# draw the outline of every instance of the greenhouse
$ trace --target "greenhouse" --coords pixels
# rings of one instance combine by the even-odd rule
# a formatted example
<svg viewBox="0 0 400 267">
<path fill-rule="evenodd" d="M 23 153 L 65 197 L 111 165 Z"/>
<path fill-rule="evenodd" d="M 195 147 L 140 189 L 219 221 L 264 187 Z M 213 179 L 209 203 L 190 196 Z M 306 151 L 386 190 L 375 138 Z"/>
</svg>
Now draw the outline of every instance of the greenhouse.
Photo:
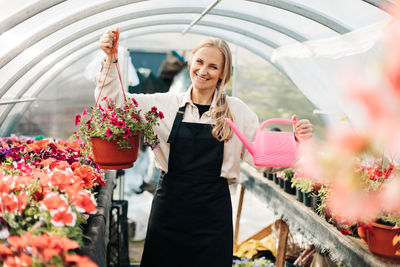
<svg viewBox="0 0 400 267">
<path fill-rule="evenodd" d="M 122 0 L 23 0 L 3 1 L 0 10 L 0 262 L 2 266 L 125 266 L 159 267 L 338 266 L 400 266 L 400 107 L 400 2 L 396 0 Z"/>
</svg>

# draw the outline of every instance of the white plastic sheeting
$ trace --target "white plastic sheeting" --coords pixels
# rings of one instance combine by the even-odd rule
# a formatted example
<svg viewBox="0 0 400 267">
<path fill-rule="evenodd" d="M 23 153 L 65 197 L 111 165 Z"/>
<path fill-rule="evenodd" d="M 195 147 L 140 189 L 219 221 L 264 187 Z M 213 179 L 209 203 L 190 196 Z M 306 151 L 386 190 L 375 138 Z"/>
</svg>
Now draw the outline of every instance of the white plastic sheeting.
<svg viewBox="0 0 400 267">
<path fill-rule="evenodd" d="M 367 26 L 339 36 L 320 40 L 313 40 L 301 43 L 284 46 L 278 48 L 273 51 L 271 60 L 280 62 L 286 72 L 302 91 L 319 109 L 320 114 L 328 115 L 327 118 L 332 122 L 343 121 L 343 118 L 348 118 L 353 125 L 359 119 L 357 106 L 349 105 L 346 94 L 349 85 L 348 82 L 349 77 L 345 71 L 352 71 L 356 68 L 364 68 L 367 59 L 371 59 L 379 50 L 379 40 L 390 20 L 384 19 L 383 21 Z M 313 71 L 304 74 L 301 70 L 305 68 Z"/>
<path fill-rule="evenodd" d="M 88 1 L 72 0 L 65 1 L 25 0 L 3 1 L 1 3 L 0 19 L 0 103 L 5 100 L 34 98 L 64 69 L 86 55 L 98 49 L 98 38 L 105 30 L 119 26 L 122 32 L 121 39 L 126 42 L 140 35 L 162 32 L 181 32 L 214 1 L 208 0 L 190 1 L 182 0 L 156 1 L 122 0 L 92 0 Z M 254 1 L 222 0 L 216 7 L 188 32 L 223 38 L 246 48 L 269 61 L 274 49 L 292 43 L 334 37 L 386 19 L 391 16 L 376 6 L 388 7 L 392 1 L 328 0 L 274 0 Z M 288 75 L 304 93 L 308 87 L 313 88 L 314 94 L 310 99 L 318 108 L 321 104 L 321 99 L 325 98 L 330 104 L 335 97 L 325 93 L 337 90 L 325 77 L 329 77 L 329 72 L 335 69 L 335 61 L 329 62 L 329 68 L 325 69 L 322 65 L 311 62 L 304 64 L 299 60 L 294 64 L 288 63 L 287 58 L 277 60 L 274 64 Z M 5 124 L 5 119 L 24 111 L 30 103 L 0 105 L 1 133 L 12 124 L 12 120 Z M 337 99 L 330 108 L 340 110 L 340 99 Z M 315 74 L 319 75 L 317 80 L 309 80 Z M 293 71 L 286 71 L 288 64 Z"/>
</svg>

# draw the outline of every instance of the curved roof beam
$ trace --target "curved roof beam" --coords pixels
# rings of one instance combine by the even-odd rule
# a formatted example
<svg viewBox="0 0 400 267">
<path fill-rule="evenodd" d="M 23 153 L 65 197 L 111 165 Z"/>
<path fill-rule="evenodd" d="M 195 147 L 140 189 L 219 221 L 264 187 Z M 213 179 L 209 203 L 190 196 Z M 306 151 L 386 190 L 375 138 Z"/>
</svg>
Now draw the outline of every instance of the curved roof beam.
<svg viewBox="0 0 400 267">
<path fill-rule="evenodd" d="M 294 31 L 281 25 L 275 23 L 263 18 L 250 16 L 243 13 L 233 11 L 225 10 L 215 8 L 207 14 L 214 15 L 228 17 L 229 17 L 245 21 L 260 25 L 272 29 L 289 37 L 300 42 L 306 41 L 308 40 L 305 36 Z"/>
<path fill-rule="evenodd" d="M 74 52 L 81 48 L 98 41 L 98 36 L 95 36 L 76 45 L 72 47 L 60 54 L 60 55 L 44 66 L 42 66 L 42 70 L 37 73 L 34 77 L 29 80 L 33 82 L 29 82 L 17 93 L 16 98 L 20 97 L 24 94 L 31 84 L 38 79 L 46 72 L 45 70 L 50 68 L 69 55 Z M 229 25 L 222 24 L 218 24 L 213 22 L 200 21 L 197 25 L 208 26 L 221 29 L 228 31 L 233 31 L 237 33 L 258 41 L 274 49 L 278 47 L 278 45 L 272 41 L 266 38 Z M 151 26 L 174 24 L 180 24 L 184 25 L 191 21 L 186 19 L 175 20 L 163 19 L 150 22 L 134 23 L 121 27 L 121 31 L 126 31 L 134 29 L 138 29 Z M 18 72 L 20 77 L 19 78 L 26 74 L 25 67 Z M 15 83 L 10 81 L 8 81 L 9 88 Z M 3 95 L 8 88 L 1 88 L 0 91 L 4 91 Z M 13 81 L 16 79 L 11 79 Z M 65 43 L 68 44 L 69 42 Z"/>
<path fill-rule="evenodd" d="M 6 93 L 9 88 L 14 84 L 26 73 L 35 65 L 41 61 L 41 60 L 64 46 L 69 43 L 94 31 L 98 29 L 104 28 L 110 25 L 116 24 L 121 22 L 154 15 L 169 14 L 175 14 L 176 9 L 166 8 L 159 9 L 154 9 L 149 11 L 147 10 L 140 12 L 126 14 L 112 18 L 107 20 L 90 26 L 77 32 L 70 36 L 66 36 L 66 37 L 40 53 L 35 58 L 28 62 L 23 66 L 11 77 L 7 81 L 4 85 L 0 87 L 0 98 Z M 200 12 L 203 10 L 200 8 L 182 8 L 179 13 L 193 13 Z M 223 12 L 218 10 L 212 10 L 211 14 L 215 12 L 215 15 L 223 15 Z M 226 15 L 232 16 L 236 14 L 231 12 Z M 306 39 L 306 38 L 298 34 L 297 35 L 302 37 L 302 39 Z M 279 30 L 285 30 L 282 26 Z M 269 26 L 274 26 L 273 24 L 269 24 Z M 275 30 L 274 28 L 271 29 Z"/>
<path fill-rule="evenodd" d="M 48 76 L 39 86 L 38 88 L 32 96 L 38 95 L 46 86 L 49 83 L 67 67 L 74 63 L 77 59 L 98 49 L 98 43 L 89 42 L 81 43 L 81 48 L 75 50 L 72 57 L 71 52 L 63 54 L 63 58 L 59 59 L 57 62 L 53 62 L 52 67 L 69 56 L 71 57 L 63 63 L 53 68 L 44 68 L 40 73 L 40 75 L 35 75 L 35 78 L 30 80 L 28 84 L 24 86 L 24 92 L 26 92 L 30 87 L 33 84 L 41 77 L 50 71 L 54 72 Z M 213 34 L 208 31 L 203 29 L 193 28 L 190 32 L 211 36 L 218 37 L 241 46 L 270 62 L 270 55 L 267 54 L 264 49 L 256 49 L 247 42 L 248 37 L 243 35 L 243 38 L 233 38 L 231 34 L 225 33 L 227 34 L 219 33 Z M 145 26 L 139 29 L 135 26 L 130 28 L 136 31 L 128 35 L 127 39 L 137 36 L 142 36 L 145 34 L 172 32 L 180 33 L 188 24 L 184 24 L 182 25 L 168 25 L 168 27 L 163 29 L 157 28 L 153 26 Z M 10 103 L 2 113 L 0 117 L 0 124 L 3 124 L 7 116 L 15 105 Z M 286 75 L 281 66 L 277 63 L 272 63 L 285 75 Z M 1 131 L 0 134 L 7 132 L 8 131 Z M 27 104 L 26 107 L 22 112 L 24 112 L 28 106 Z M 2 125 L 0 129 L 4 129 Z M 4 127 L 8 127 L 6 124 Z M 288 79 L 291 79 L 287 76 Z"/>
<path fill-rule="evenodd" d="M 75 15 L 57 21 L 41 31 L 29 37 L 9 51 L 6 51 L 5 55 L 0 56 L 0 69 L 23 51 L 39 41 L 45 38 L 49 35 L 71 24 L 91 16 L 113 8 L 137 2 L 141 2 L 144 0 L 111 0 L 100 4 L 98 4 L 93 7 L 88 7 L 82 10 L 77 11 Z M 344 33 L 349 32 L 351 28 L 327 16 L 322 13 L 305 6 L 285 0 L 275 1 L 277 0 L 268 0 L 267 3 L 263 3 L 266 1 L 248 0 L 247 1 L 259 2 L 286 10 L 308 18 L 325 26 L 326 26 L 339 33 Z M 170 13 L 181 13 L 176 11 L 180 8 L 175 7 Z M 202 11 L 194 13 L 201 13 L 204 8 L 198 8 Z M 148 13 L 152 13 L 153 10 L 149 10 Z"/>
<path fill-rule="evenodd" d="M 29 37 L 21 43 L 16 45 L 11 51 L 6 51 L 6 54 L 0 57 L 0 69 L 14 58 L 23 51 L 49 35 L 73 23 L 102 12 L 107 10 L 137 2 L 141 2 L 146 0 L 112 0 L 101 3 L 98 3 L 84 9 L 78 11 L 72 16 L 56 21 L 41 31 Z M 47 9 L 51 7 L 45 8 Z"/>
<path fill-rule="evenodd" d="M 45 0 L 41 0 L 33 3 L 29 5 L 1 21 L 0 22 L 0 35 L 5 32 L 17 25 L 34 16 L 56 5 L 65 1 L 67 0 L 55 0 L 49 1 Z"/>
<path fill-rule="evenodd" d="M 317 22 L 329 28 L 338 33 L 343 34 L 349 32 L 353 30 L 350 26 L 346 25 L 342 22 L 319 11 L 306 6 L 299 3 L 294 2 L 290 0 L 245 0 L 245 1 L 258 3 L 271 6 L 285 10 L 299 15 L 305 17 L 309 19 Z"/>
<path fill-rule="evenodd" d="M 21 97 L 29 88 L 31 84 L 32 84 L 46 73 L 46 70 L 50 69 L 61 60 L 80 49 L 86 46 L 94 43 L 97 44 L 98 40 L 98 36 L 95 36 L 76 45 L 62 52 L 60 55 L 44 66 L 42 66 L 40 71 L 33 76 L 21 89 L 17 94 L 16 97 L 17 98 Z M 197 25 L 201 25 L 213 27 L 229 31 L 233 30 L 239 34 L 246 36 L 248 38 L 256 40 L 272 48 L 279 47 L 275 43 L 263 37 L 253 34 L 249 34 L 248 32 L 234 28 L 234 27 L 221 24 L 209 23 L 204 22 L 206 21 L 202 21 Z M 173 24 L 180 24 L 184 25 L 191 20 L 159 20 L 151 23 L 150 22 L 140 23 L 135 23 L 121 27 L 121 31 L 128 31 L 134 29 L 138 29 L 153 26 Z M 269 57 L 266 59 L 269 61 Z"/>
</svg>

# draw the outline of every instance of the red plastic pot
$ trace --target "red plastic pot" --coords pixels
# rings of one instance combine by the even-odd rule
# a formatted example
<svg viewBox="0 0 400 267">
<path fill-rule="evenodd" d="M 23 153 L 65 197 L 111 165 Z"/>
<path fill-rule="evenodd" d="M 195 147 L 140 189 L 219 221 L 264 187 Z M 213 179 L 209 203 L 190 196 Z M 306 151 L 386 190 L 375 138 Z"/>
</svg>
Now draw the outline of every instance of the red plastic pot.
<svg viewBox="0 0 400 267">
<path fill-rule="evenodd" d="M 400 263 L 400 244 L 397 242 L 393 244 L 394 237 L 400 234 L 398 230 L 393 228 L 393 227 L 380 224 L 373 222 L 372 225 L 372 230 L 367 232 L 368 246 L 371 251 L 375 254 L 382 260 L 387 262 L 396 263 Z"/>
<path fill-rule="evenodd" d="M 358 223 L 357 225 L 357 230 L 358 234 L 362 240 L 363 243 L 368 244 L 367 237 L 367 231 L 364 230 L 363 227 L 361 227 Z"/>
<path fill-rule="evenodd" d="M 94 160 L 101 169 L 124 169 L 133 167 L 134 162 L 137 160 L 138 154 L 139 144 L 139 140 L 140 134 L 134 134 L 130 138 L 129 136 L 128 142 L 132 145 L 133 149 L 125 149 L 119 150 L 118 139 L 114 139 L 110 141 L 94 137 L 91 138 L 92 148 Z"/>
</svg>

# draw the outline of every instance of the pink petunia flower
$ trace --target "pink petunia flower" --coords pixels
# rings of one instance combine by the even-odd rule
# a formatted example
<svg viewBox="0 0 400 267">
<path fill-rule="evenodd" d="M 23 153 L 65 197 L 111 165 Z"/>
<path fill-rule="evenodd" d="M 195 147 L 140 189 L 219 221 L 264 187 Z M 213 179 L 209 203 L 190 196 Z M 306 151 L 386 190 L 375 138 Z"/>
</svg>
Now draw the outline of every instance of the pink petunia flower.
<svg viewBox="0 0 400 267">
<path fill-rule="evenodd" d="M 127 128 L 126 128 L 123 134 L 124 135 L 122 136 L 127 138 L 129 136 L 130 132 L 131 131 Z"/>
<path fill-rule="evenodd" d="M 116 126 L 120 128 L 121 128 L 125 127 L 126 123 L 123 121 L 118 121 L 117 125 Z"/>
<path fill-rule="evenodd" d="M 160 111 L 159 110 L 158 117 L 161 119 L 165 118 L 164 117 L 163 113 Z"/>
<path fill-rule="evenodd" d="M 75 118 L 75 126 L 76 126 L 80 123 L 81 115 L 79 114 L 77 114 Z"/>
<path fill-rule="evenodd" d="M 88 120 L 86 123 L 89 131 L 91 129 L 91 125 L 92 119 Z"/>
<path fill-rule="evenodd" d="M 157 107 L 153 106 L 150 111 L 152 113 L 157 113 Z"/>
<path fill-rule="evenodd" d="M 110 124 L 114 126 L 118 126 L 119 124 L 118 125 L 119 122 L 117 118 L 111 118 L 110 123 Z"/>
<path fill-rule="evenodd" d="M 82 114 L 82 116 L 88 115 L 87 114 L 87 108 L 85 108 Z"/>
<path fill-rule="evenodd" d="M 132 101 L 136 107 L 137 105 L 138 107 L 138 102 L 133 98 L 132 97 Z"/>
<path fill-rule="evenodd" d="M 125 111 L 129 110 L 131 107 L 130 105 L 125 105 L 124 108 Z"/>
<path fill-rule="evenodd" d="M 113 135 L 113 133 L 111 129 L 109 127 L 106 131 L 107 138 L 108 136 L 110 139 Z"/>
</svg>

